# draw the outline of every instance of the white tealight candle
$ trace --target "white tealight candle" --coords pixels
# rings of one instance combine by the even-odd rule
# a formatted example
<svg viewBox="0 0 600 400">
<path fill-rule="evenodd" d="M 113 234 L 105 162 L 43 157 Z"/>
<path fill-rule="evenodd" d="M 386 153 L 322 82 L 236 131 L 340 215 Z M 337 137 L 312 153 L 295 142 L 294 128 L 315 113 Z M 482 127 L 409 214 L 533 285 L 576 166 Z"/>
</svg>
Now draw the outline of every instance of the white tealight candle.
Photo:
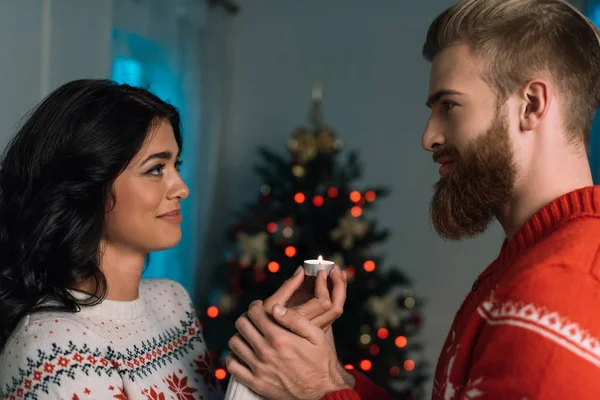
<svg viewBox="0 0 600 400">
<path fill-rule="evenodd" d="M 312 276 L 316 276 L 320 270 L 325 270 L 327 274 L 334 268 L 334 261 L 323 260 L 322 256 L 319 256 L 317 260 L 304 260 L 304 267 L 305 275 Z"/>
</svg>

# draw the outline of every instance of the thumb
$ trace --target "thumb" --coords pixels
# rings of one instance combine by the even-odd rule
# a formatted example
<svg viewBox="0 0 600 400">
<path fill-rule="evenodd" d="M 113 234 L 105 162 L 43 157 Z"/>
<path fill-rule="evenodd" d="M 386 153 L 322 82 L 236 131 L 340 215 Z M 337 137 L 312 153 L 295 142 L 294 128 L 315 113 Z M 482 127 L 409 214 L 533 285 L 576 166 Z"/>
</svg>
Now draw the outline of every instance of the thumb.
<svg viewBox="0 0 600 400">
<path fill-rule="evenodd" d="M 284 307 L 279 304 L 275 304 L 272 310 L 272 314 L 277 322 L 297 335 L 303 337 L 315 345 L 319 343 L 319 335 L 324 335 L 323 331 L 319 328 L 315 326 L 304 316 L 293 309 Z"/>
</svg>

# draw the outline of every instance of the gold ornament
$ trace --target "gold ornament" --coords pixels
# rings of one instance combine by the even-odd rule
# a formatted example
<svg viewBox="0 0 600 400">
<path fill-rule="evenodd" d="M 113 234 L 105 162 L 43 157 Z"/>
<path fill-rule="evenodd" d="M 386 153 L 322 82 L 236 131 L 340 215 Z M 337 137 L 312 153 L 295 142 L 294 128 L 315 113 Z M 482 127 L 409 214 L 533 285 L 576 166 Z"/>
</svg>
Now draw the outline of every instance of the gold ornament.
<svg viewBox="0 0 600 400">
<path fill-rule="evenodd" d="M 400 322 L 398 314 L 396 296 L 392 294 L 389 294 L 383 297 L 373 296 L 368 299 L 368 308 L 375 317 L 375 324 L 378 329 L 386 326 L 389 322 L 389 326 L 395 328 L 399 326 Z"/>
<path fill-rule="evenodd" d="M 335 145 L 336 140 L 335 139 L 335 133 L 330 128 L 324 128 L 317 136 L 316 142 L 319 152 L 327 154 L 332 153 L 336 150 Z"/>
<path fill-rule="evenodd" d="M 240 263 L 243 266 L 249 266 L 252 261 L 254 261 L 257 267 L 264 268 L 268 261 L 266 254 L 268 241 L 268 235 L 266 232 L 262 232 L 252 235 L 243 232 L 238 235 L 238 244 L 241 252 Z"/>
<path fill-rule="evenodd" d="M 318 150 L 315 137 L 313 133 L 303 128 L 299 128 L 294 131 L 292 138 L 288 142 L 288 149 L 298 157 L 298 162 L 301 164 L 305 164 L 315 158 Z"/>
<path fill-rule="evenodd" d="M 339 219 L 338 225 L 339 226 L 329 233 L 332 240 L 341 241 L 342 247 L 346 249 L 351 249 L 353 246 L 356 240 L 362 238 L 367 232 L 369 228 L 369 223 L 361 220 L 349 214 Z"/>
</svg>

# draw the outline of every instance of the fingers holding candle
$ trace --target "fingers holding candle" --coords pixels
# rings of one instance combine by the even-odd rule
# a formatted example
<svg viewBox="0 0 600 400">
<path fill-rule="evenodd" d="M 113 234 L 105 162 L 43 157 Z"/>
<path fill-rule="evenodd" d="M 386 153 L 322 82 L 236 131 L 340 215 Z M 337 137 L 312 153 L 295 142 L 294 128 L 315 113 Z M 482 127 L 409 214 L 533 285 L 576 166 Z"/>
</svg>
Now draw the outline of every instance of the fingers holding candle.
<svg viewBox="0 0 600 400">
<path fill-rule="evenodd" d="M 331 284 L 331 293 L 328 287 L 327 276 L 324 271 L 319 272 L 315 285 L 314 298 L 305 303 L 293 308 L 298 312 L 308 317 L 314 325 L 318 326 L 327 331 L 331 324 L 342 315 L 346 298 L 347 281 L 337 265 L 329 275 Z"/>
<path fill-rule="evenodd" d="M 315 284 L 311 288 L 311 294 L 310 299 L 301 303 L 296 303 L 292 308 L 307 318 L 316 326 L 318 326 L 327 332 L 332 323 L 342 315 L 346 297 L 347 281 L 344 274 L 336 265 L 329 275 L 325 269 L 321 269 L 318 273 L 316 277 L 309 276 L 305 278 L 304 288 L 308 288 L 307 282 Z M 271 307 L 275 302 L 268 302 Z"/>
<path fill-rule="evenodd" d="M 265 300 L 263 305 L 265 310 L 270 314 L 275 304 L 283 304 L 301 314 L 315 325 L 327 332 L 332 323 L 342 315 L 346 297 L 347 282 L 346 275 L 332 261 L 324 260 L 320 255 L 317 259 L 304 261 L 304 268 L 300 266 L 294 275 L 284 282 L 280 288 L 271 296 Z M 305 273 L 299 273 L 304 269 Z"/>
<path fill-rule="evenodd" d="M 320 270 L 324 270 L 328 273 L 333 269 L 334 265 L 334 261 L 325 260 L 319 255 L 318 259 L 306 260 L 304 262 L 304 266 L 305 274 L 309 276 L 316 276 Z"/>
</svg>

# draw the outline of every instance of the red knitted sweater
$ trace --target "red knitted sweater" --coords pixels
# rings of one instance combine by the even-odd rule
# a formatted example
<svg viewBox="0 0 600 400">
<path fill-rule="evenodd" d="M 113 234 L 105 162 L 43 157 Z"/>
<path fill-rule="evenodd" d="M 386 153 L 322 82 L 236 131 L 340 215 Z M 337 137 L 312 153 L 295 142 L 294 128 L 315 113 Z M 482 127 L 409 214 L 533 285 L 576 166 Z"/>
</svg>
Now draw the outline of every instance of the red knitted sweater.
<svg viewBox="0 0 600 400">
<path fill-rule="evenodd" d="M 478 278 L 457 313 L 439 359 L 434 380 L 433 399 L 600 399 L 600 187 L 588 187 L 567 194 L 555 200 L 537 212 L 509 242 L 505 242 L 498 257 Z M 326 400 L 380 399 L 364 377 L 358 376 L 355 390 L 339 391 L 325 396 Z"/>
</svg>

